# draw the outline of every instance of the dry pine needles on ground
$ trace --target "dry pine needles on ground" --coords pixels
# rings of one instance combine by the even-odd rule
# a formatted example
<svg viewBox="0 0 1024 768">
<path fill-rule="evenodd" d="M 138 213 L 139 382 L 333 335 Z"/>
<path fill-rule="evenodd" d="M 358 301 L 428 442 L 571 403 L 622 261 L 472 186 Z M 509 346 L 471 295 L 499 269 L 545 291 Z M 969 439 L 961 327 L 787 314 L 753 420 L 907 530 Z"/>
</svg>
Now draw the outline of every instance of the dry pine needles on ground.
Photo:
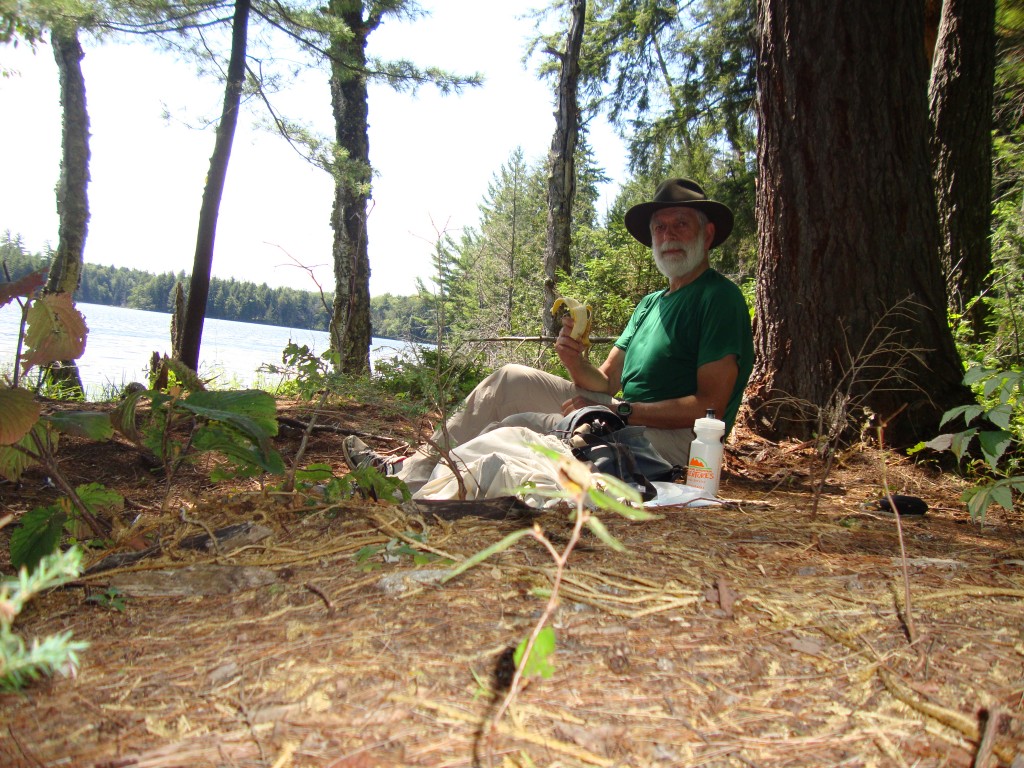
<svg viewBox="0 0 1024 768">
<path fill-rule="evenodd" d="M 527 523 L 522 518 L 439 520 L 427 508 L 352 501 L 328 509 L 296 505 L 291 498 L 201 486 L 186 517 L 149 510 L 146 522 L 167 544 L 152 558 L 98 573 L 35 601 L 16 627 L 26 637 L 68 630 L 91 645 L 75 678 L 59 677 L 0 699 L 0 764 L 12 766 L 348 766 L 984 766 L 1009 765 L 1024 749 L 1024 530 L 1015 514 L 995 513 L 982 527 L 966 519 L 955 482 L 883 453 L 865 451 L 840 462 L 814 509 L 811 453 L 760 444 L 756 451 L 733 450 L 722 492 L 731 502 L 719 508 L 665 508 L 662 519 L 641 523 L 602 518 L 629 551 L 617 554 L 589 536 L 572 556 L 555 621 L 557 645 L 553 678 L 530 680 L 493 731 L 487 725 L 509 671 L 509 649 L 528 634 L 542 609 L 553 571 L 549 556 L 530 538 L 443 586 L 441 557 L 465 558 Z M 894 519 L 864 511 L 861 504 L 880 495 L 883 476 L 894 490 L 922 496 L 932 508 L 922 519 L 903 518 L 904 560 Z M 198 550 L 175 546 L 186 537 L 244 522 L 265 527 L 270 535 L 237 548 Z M 570 530 L 565 512 L 545 511 L 534 518 L 556 542 Z M 313 458 L 341 466 L 338 437 L 324 434 L 312 444 Z M 127 607 L 117 612 L 85 597 L 102 595 L 109 584 L 121 584 Z M 245 567 L 252 580 L 215 582 L 194 574 Z M 137 583 L 150 583 L 148 596 L 131 595 Z M 110 466 L 128 479 L 136 470 Z"/>
</svg>

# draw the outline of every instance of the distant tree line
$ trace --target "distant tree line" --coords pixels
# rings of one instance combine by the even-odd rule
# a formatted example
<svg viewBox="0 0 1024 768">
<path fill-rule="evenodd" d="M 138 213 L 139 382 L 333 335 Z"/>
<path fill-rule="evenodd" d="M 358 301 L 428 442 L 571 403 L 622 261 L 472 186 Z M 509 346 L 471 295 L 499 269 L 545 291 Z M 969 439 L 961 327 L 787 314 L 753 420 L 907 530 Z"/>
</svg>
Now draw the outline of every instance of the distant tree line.
<svg viewBox="0 0 1024 768">
<path fill-rule="evenodd" d="M 207 305 L 207 316 L 211 318 L 305 329 L 327 331 L 333 295 L 284 287 L 273 288 L 268 285 L 230 279 L 212 278 Z M 173 313 L 176 283 L 188 286 L 188 276 L 184 271 L 155 274 L 131 268 L 86 264 L 74 299 L 79 302 L 168 313 Z M 372 331 L 375 337 L 433 342 L 434 337 L 427 335 L 425 300 L 418 296 L 397 296 L 387 294 L 371 299 Z M 6 232 L 0 238 L 0 259 L 4 272 L 0 281 L 14 280 L 33 271 L 50 268 L 50 255 L 28 253 L 20 236 Z"/>
</svg>

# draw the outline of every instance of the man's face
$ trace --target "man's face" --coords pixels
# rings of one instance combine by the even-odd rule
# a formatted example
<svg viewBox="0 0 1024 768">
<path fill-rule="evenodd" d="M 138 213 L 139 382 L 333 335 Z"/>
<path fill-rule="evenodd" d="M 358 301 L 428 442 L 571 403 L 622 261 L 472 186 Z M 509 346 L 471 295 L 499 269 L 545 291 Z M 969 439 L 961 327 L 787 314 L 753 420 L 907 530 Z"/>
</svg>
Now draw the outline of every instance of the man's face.
<svg viewBox="0 0 1024 768">
<path fill-rule="evenodd" d="M 685 276 L 700 266 L 706 255 L 707 232 L 697 211 L 689 208 L 666 208 L 655 212 L 651 219 L 652 246 L 653 254 L 657 267 L 662 274 L 671 279 Z"/>
</svg>

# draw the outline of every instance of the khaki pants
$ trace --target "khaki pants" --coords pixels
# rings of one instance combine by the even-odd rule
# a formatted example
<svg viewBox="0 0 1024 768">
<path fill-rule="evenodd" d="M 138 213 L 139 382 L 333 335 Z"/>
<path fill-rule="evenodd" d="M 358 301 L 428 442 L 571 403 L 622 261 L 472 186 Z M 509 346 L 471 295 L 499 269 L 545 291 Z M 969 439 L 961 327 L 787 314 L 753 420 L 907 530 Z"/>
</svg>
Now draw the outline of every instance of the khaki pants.
<svg viewBox="0 0 1024 768">
<path fill-rule="evenodd" d="M 601 404 L 612 404 L 613 398 L 606 394 L 581 389 L 568 380 L 527 366 L 505 365 L 480 382 L 467 397 L 463 407 L 446 422 L 450 447 L 455 447 L 497 427 L 519 426 L 547 434 L 563 417 L 561 410 L 563 403 L 578 394 Z M 689 447 L 694 437 L 693 429 L 670 430 L 647 428 L 644 434 L 668 462 L 685 467 L 688 461 Z M 407 458 L 398 476 L 414 493 L 428 480 L 439 459 L 435 450 L 429 446 L 421 446 L 414 455 Z M 433 441 L 442 446 L 444 438 L 441 429 L 433 434 Z"/>
</svg>

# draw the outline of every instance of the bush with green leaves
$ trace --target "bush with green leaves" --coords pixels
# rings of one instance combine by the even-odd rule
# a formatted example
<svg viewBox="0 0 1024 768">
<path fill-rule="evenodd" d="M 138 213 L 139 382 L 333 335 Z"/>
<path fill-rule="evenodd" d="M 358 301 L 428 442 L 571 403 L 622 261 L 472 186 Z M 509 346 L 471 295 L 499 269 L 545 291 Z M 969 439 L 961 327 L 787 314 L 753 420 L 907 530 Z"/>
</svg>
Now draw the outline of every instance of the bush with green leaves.
<svg viewBox="0 0 1024 768">
<path fill-rule="evenodd" d="M 954 408 L 944 414 L 940 426 L 963 420 L 965 428 L 959 432 L 943 434 L 910 450 L 912 454 L 926 447 L 935 450 L 952 452 L 960 463 L 968 462 L 967 470 L 979 480 L 978 484 L 964 491 L 963 497 L 972 518 L 981 521 L 993 502 L 1008 510 L 1013 509 L 1013 491 L 1024 492 L 1024 478 L 1021 474 L 1021 456 L 1010 448 L 1020 445 L 1024 427 L 1024 372 L 1017 370 L 996 370 L 975 364 L 967 372 L 963 382 L 978 393 L 979 402 Z"/>
<path fill-rule="evenodd" d="M 58 361 L 78 359 L 84 352 L 87 333 L 85 320 L 67 293 L 40 295 L 45 275 L 36 272 L 14 283 L 0 284 L 0 307 L 16 299 L 22 305 L 23 331 L 19 336 L 12 379 L 0 383 L 0 476 L 17 483 L 27 469 L 41 464 L 62 494 L 54 503 L 27 511 L 11 538 L 11 561 L 14 568 L 32 568 L 57 549 L 66 531 L 75 540 L 107 540 L 112 527 L 108 519 L 122 510 L 124 498 L 94 482 L 73 487 L 62 472 L 56 453 L 61 436 L 72 435 L 99 442 L 109 440 L 117 431 L 162 462 L 168 483 L 181 462 L 202 452 L 216 452 L 224 458 L 211 473 L 212 480 L 284 471 L 283 460 L 270 444 L 270 438 L 277 433 L 276 402 L 270 394 L 257 390 L 207 392 L 195 372 L 174 361 L 164 361 L 174 382 L 162 389 L 129 388 L 121 405 L 111 414 L 92 411 L 44 410 L 32 392 L 18 385 L 21 378 L 34 367 L 44 367 Z M 140 416 L 138 405 L 147 399 L 150 407 Z"/>
</svg>

